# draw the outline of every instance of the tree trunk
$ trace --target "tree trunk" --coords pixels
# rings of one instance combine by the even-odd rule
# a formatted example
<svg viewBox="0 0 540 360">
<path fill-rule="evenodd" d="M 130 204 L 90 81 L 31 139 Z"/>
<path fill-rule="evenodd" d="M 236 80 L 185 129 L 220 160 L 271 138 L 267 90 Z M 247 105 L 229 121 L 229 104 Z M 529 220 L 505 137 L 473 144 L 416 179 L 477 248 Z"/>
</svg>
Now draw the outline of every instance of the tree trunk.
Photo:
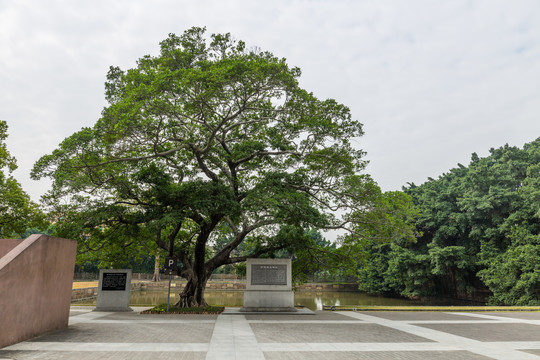
<svg viewBox="0 0 540 360">
<path fill-rule="evenodd" d="M 219 222 L 220 218 L 213 218 L 211 223 L 206 225 L 204 231 L 201 231 L 196 241 L 194 252 L 194 257 L 193 262 L 186 256 L 183 257 L 182 264 L 182 269 L 180 275 L 187 279 L 187 283 L 182 292 L 179 301 L 174 305 L 180 307 L 206 307 L 208 305 L 204 298 L 204 294 L 207 282 L 214 270 L 225 263 L 231 251 L 220 253 L 207 262 L 205 262 L 206 244 L 211 232 Z"/>
<path fill-rule="evenodd" d="M 160 270 L 160 256 L 158 253 L 155 257 L 155 263 L 154 272 L 152 280 L 154 282 L 159 282 L 161 281 Z"/>
<path fill-rule="evenodd" d="M 200 277 L 194 276 L 190 276 L 186 285 L 180 295 L 180 299 L 174 306 L 186 308 L 191 307 L 204 307 L 208 306 L 204 298 L 204 294 L 206 285 L 208 278 L 204 275 Z"/>
</svg>

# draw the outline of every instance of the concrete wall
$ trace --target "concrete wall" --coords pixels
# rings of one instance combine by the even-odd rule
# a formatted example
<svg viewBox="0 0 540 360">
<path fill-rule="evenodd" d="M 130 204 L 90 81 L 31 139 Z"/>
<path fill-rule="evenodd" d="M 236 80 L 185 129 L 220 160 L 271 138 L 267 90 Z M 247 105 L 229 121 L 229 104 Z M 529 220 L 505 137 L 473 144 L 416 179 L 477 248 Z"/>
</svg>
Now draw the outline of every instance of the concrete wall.
<svg viewBox="0 0 540 360">
<path fill-rule="evenodd" d="M 40 235 L 31 235 L 15 247 L 0 259 L 0 348 L 38 336 L 47 332 L 64 329 L 68 324 L 72 285 L 76 252 L 76 241 Z"/>
<path fill-rule="evenodd" d="M 23 241 L 22 239 L 0 239 L 0 259 Z"/>
</svg>

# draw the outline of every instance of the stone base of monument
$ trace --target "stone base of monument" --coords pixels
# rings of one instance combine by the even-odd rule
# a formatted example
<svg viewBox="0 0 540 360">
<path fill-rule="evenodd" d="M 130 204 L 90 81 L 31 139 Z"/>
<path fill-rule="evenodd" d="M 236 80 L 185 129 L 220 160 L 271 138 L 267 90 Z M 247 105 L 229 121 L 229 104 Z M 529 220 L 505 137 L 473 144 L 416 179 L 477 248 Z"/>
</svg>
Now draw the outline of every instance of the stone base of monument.
<svg viewBox="0 0 540 360">
<path fill-rule="evenodd" d="M 98 294 L 96 304 L 96 308 L 92 311 L 109 312 L 121 312 L 134 311 L 129 307 L 130 297 L 130 292 L 132 273 L 132 269 L 101 269 L 99 276 Z"/>
<path fill-rule="evenodd" d="M 241 311 L 241 308 L 235 307 L 226 307 L 222 314 L 223 315 L 243 315 L 241 316 L 250 315 L 293 315 L 297 316 L 302 315 L 315 315 L 315 312 L 307 308 L 296 308 L 295 311 L 267 311 L 269 310 L 258 311 L 254 310 L 250 311 Z"/>
<path fill-rule="evenodd" d="M 239 310 L 242 312 L 296 312 L 297 310 L 294 306 L 294 295 L 293 291 L 267 290 L 246 290 L 244 293 L 244 306 Z"/>
<path fill-rule="evenodd" d="M 246 289 L 244 293 L 244 303 L 239 312 L 279 312 L 288 313 L 297 311 L 294 305 L 294 294 L 292 290 L 291 259 L 255 259 L 251 258 L 246 261 L 247 274 Z"/>
</svg>

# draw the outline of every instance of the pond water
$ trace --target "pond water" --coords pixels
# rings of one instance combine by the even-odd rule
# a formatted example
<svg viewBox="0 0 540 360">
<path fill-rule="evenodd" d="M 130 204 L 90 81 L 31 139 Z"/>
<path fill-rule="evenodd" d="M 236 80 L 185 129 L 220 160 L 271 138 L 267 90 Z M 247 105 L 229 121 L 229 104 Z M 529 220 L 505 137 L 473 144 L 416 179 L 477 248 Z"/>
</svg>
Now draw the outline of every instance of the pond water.
<svg viewBox="0 0 540 360">
<path fill-rule="evenodd" d="M 405 306 L 410 305 L 420 305 L 418 301 L 404 299 L 388 298 L 368 295 L 360 292 L 319 292 L 303 291 L 301 292 L 295 292 L 295 304 L 304 306 L 312 310 L 322 310 L 323 305 L 349 305 L 351 306 L 362 305 Z M 241 307 L 243 304 L 243 291 L 232 291 L 216 290 L 218 291 L 207 290 L 205 293 L 205 299 L 210 305 L 233 306 Z M 147 291 L 144 290 L 131 292 L 130 305 L 135 306 L 147 306 L 161 304 L 167 302 L 167 290 L 157 290 Z M 172 304 L 178 301 L 179 297 L 178 293 L 172 290 L 170 302 Z M 84 301 L 76 302 L 77 305 L 95 305 L 96 299 Z"/>
</svg>

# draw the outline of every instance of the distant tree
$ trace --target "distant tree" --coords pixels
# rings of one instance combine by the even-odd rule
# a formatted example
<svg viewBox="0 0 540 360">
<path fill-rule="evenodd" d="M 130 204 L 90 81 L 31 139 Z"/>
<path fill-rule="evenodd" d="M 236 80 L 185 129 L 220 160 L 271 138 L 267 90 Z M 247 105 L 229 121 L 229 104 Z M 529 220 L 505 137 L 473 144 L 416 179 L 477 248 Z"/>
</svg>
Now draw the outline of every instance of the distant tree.
<svg viewBox="0 0 540 360">
<path fill-rule="evenodd" d="M 419 209 L 419 216 L 416 222 L 418 230 L 423 233 L 416 243 L 408 243 L 398 241 L 388 244 L 374 244 L 370 252 L 371 263 L 361 271 L 366 289 L 376 292 L 387 292 L 409 296 L 443 295 L 459 297 L 466 296 L 476 290 L 492 290 L 491 303 L 510 305 L 536 305 L 540 304 L 540 151 L 540 138 L 521 149 L 507 145 L 497 149 L 491 149 L 489 156 L 482 158 L 473 153 L 469 166 L 460 165 L 437 179 L 432 179 L 419 186 L 412 184 L 405 189 Z M 379 273 L 374 267 L 378 263 Z"/>
<path fill-rule="evenodd" d="M 479 272 L 479 276 L 492 291 L 493 295 L 491 299 L 491 303 L 497 305 L 540 305 L 540 234 L 533 235 L 526 227 L 521 225 L 514 228 L 510 235 L 512 240 L 511 244 L 507 250 L 499 253 L 493 258 L 485 262 L 486 267 Z"/>
<path fill-rule="evenodd" d="M 28 195 L 22 188 L 18 182 L 11 174 L 17 167 L 15 158 L 9 152 L 5 143 L 8 127 L 6 121 L 0 120 L 0 238 L 15 237 L 20 237 L 26 232 L 28 228 L 35 227 L 43 228 L 45 225 L 44 216 L 37 204 L 33 203 Z"/>
<path fill-rule="evenodd" d="M 80 240 L 83 251 L 92 249 L 119 253 L 134 246 L 147 250 L 156 246 L 180 259 L 179 274 L 188 280 L 177 306 L 205 305 L 204 292 L 207 280 L 214 270 L 223 265 L 241 262 L 250 257 L 261 257 L 285 248 L 298 249 L 310 242 L 304 228 L 332 229 L 345 228 L 355 232 L 354 223 L 362 219 L 348 216 L 353 210 L 369 208 L 374 199 L 364 188 L 374 186 L 370 176 L 359 174 L 364 170 L 363 152 L 351 145 L 363 133 L 361 124 L 351 118 L 349 108 L 332 100 L 320 100 L 298 85 L 300 71 L 268 52 L 246 49 L 244 42 L 233 40 L 230 35 L 212 35 L 209 41 L 204 38 L 205 28 L 190 28 L 182 36 L 171 35 L 162 42 L 160 56 L 145 56 L 137 61 L 137 67 L 126 71 L 112 66 L 107 76 L 106 95 L 109 104 L 103 111 L 102 116 L 92 128 L 85 128 L 64 140 L 52 154 L 44 156 L 34 165 L 33 178 L 50 177 L 54 183 L 45 200 L 62 221 L 58 233 L 85 234 Z M 214 243 L 219 239 L 228 239 L 213 252 Z M 243 243 L 247 251 L 239 254 L 235 250 Z"/>
<path fill-rule="evenodd" d="M 372 217 L 371 221 L 360 225 L 358 231 L 363 234 L 358 240 L 351 234 L 345 239 L 344 244 L 339 250 L 343 252 L 348 251 L 356 255 L 357 273 L 360 289 L 370 293 L 411 296 L 416 295 L 415 284 L 425 281 L 422 259 L 418 258 L 415 254 L 407 249 L 416 245 L 418 237 L 422 236 L 416 229 L 416 221 L 420 211 L 415 207 L 410 196 L 400 191 L 381 193 L 373 209 L 364 209 L 365 214 L 360 214 L 362 218 Z"/>
<path fill-rule="evenodd" d="M 159 282 L 161 281 L 160 268 L 160 256 L 158 253 L 156 256 L 155 254 L 154 265 L 154 270 L 152 280 L 154 282 Z"/>
</svg>

